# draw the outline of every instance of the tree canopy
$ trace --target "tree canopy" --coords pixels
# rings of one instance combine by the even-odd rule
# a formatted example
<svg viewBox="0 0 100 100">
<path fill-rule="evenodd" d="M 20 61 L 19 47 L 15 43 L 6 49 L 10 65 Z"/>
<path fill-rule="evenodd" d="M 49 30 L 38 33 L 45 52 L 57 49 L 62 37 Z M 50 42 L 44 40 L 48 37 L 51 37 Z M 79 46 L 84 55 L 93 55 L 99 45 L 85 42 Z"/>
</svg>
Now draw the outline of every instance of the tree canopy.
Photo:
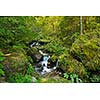
<svg viewBox="0 0 100 100">
<path fill-rule="evenodd" d="M 77 80 L 81 80 L 81 82 L 100 82 L 100 31 L 99 33 L 100 27 L 100 17 L 98 16 L 46 16 L 1 16 L 0 19 L 0 82 L 16 82 L 20 83 L 27 82 L 33 82 L 32 79 L 33 75 L 34 77 L 34 82 L 80 82 Z M 59 68 L 61 68 L 64 72 L 62 76 L 58 76 L 54 77 L 55 75 L 51 73 L 43 77 L 40 76 L 35 72 L 34 67 L 34 63 L 35 63 L 32 58 L 33 55 L 37 53 L 37 49 L 33 48 L 31 50 L 28 43 L 33 40 L 34 40 L 46 42 L 46 44 L 37 48 L 43 50 L 44 52 L 48 51 L 51 56 L 51 58 L 54 62 L 58 57 L 59 61 Z M 32 56 L 27 55 L 31 53 Z M 76 79 L 77 81 L 74 80 Z"/>
</svg>

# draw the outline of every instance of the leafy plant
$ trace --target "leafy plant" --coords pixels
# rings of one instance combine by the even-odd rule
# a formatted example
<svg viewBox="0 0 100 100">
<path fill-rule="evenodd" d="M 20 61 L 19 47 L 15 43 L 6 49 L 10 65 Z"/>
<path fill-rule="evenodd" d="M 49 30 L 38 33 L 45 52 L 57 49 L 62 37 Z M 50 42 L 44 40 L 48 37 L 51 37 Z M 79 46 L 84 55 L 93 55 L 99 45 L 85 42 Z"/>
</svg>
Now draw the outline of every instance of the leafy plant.
<svg viewBox="0 0 100 100">
<path fill-rule="evenodd" d="M 2 64 L 0 64 L 0 76 L 4 76 L 5 75 L 4 68 Z M 2 56 L 4 56 L 4 55 L 0 50 L 0 63 L 6 58 Z"/>
<path fill-rule="evenodd" d="M 64 78 L 66 78 L 66 79 L 71 81 L 73 83 L 79 83 L 83 81 L 77 76 L 79 75 L 72 73 L 64 73 Z"/>
<path fill-rule="evenodd" d="M 5 73 L 1 68 L 0 70 L 0 76 L 4 76 L 5 74 Z"/>
<path fill-rule="evenodd" d="M 100 32 L 92 32 L 90 33 L 86 33 L 83 35 L 79 36 L 79 37 L 73 44 L 70 50 L 73 57 L 77 60 L 81 62 L 82 62 L 82 63 L 87 70 L 92 70 L 94 71 L 99 69 L 100 63 L 99 64 L 100 60 L 100 56 L 99 58 L 100 52 L 100 47 L 99 42 L 100 44 L 100 38 L 99 40 L 100 36 Z"/>
<path fill-rule="evenodd" d="M 32 65 L 30 64 L 27 69 L 26 72 L 28 75 L 32 75 L 34 71 L 34 69 Z"/>
<path fill-rule="evenodd" d="M 0 62 L 1 62 L 5 59 L 4 55 L 0 50 Z"/>
<path fill-rule="evenodd" d="M 95 75 L 97 74 L 93 75 L 94 76 L 90 77 L 91 82 L 95 83 L 99 83 L 100 81 L 100 75 Z"/>
<path fill-rule="evenodd" d="M 14 73 L 12 74 L 10 74 L 9 81 L 9 82 L 16 83 L 32 83 L 32 77 L 31 76 L 26 74 L 24 75 L 21 73 L 15 73 L 17 74 Z"/>
<path fill-rule="evenodd" d="M 32 83 L 32 77 L 31 76 L 26 74 L 23 78 L 23 82 L 26 83 Z"/>
</svg>

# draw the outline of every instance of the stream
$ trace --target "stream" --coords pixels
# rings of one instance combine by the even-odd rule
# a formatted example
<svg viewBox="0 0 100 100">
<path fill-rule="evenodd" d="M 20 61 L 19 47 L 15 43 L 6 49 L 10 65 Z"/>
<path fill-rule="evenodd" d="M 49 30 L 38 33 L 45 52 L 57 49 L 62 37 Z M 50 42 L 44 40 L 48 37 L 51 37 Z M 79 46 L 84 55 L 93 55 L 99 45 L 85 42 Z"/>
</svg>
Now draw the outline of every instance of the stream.
<svg viewBox="0 0 100 100">
<path fill-rule="evenodd" d="M 82 83 L 82 80 L 75 74 L 70 73 L 69 75 L 64 72 L 65 71 L 63 69 L 59 67 L 59 63 L 57 62 L 60 60 L 56 59 L 56 61 L 53 61 L 51 58 L 49 53 L 45 52 L 45 53 L 41 50 L 40 50 L 36 47 L 40 46 L 39 47 L 45 44 L 46 43 L 40 42 L 42 41 L 39 42 L 35 40 L 34 42 L 34 40 L 30 43 L 28 44 L 30 44 L 30 48 L 35 48 L 39 51 L 38 52 L 37 54 L 32 54 L 31 57 L 32 58 L 34 59 L 32 60 L 36 60 L 36 64 L 34 65 L 35 67 L 35 71 L 41 76 L 45 76 L 45 80 L 51 73 L 52 75 L 52 76 L 48 78 L 51 78 L 52 77 L 55 81 L 56 79 L 59 80 L 60 83 L 62 80 L 61 79 L 63 78 L 63 82 L 65 80 L 66 83 L 66 79 L 64 79 L 65 76 L 66 76 L 67 80 L 68 80 L 73 83 L 75 82 L 76 83 L 80 83 L 78 82 Z M 33 76 L 33 80 L 36 80 L 34 78 Z M 64 73 L 67 74 L 64 76 Z M 40 56 L 37 55 L 42 55 Z"/>
<path fill-rule="evenodd" d="M 31 55 L 31 58 L 34 58 L 37 62 L 35 64 L 35 71 L 41 75 L 43 75 L 51 72 L 57 69 L 58 69 L 58 59 L 55 60 L 57 61 L 52 61 L 49 54 L 47 53 L 42 52 L 42 50 L 38 50 L 38 54 L 34 55 L 36 54 Z M 37 48 L 37 46 L 41 46 L 42 45 L 46 43 L 44 43 L 40 41 L 41 42 L 34 40 L 30 42 L 29 45 L 30 48 Z M 40 57 L 36 58 L 37 55 L 42 55 Z"/>
</svg>

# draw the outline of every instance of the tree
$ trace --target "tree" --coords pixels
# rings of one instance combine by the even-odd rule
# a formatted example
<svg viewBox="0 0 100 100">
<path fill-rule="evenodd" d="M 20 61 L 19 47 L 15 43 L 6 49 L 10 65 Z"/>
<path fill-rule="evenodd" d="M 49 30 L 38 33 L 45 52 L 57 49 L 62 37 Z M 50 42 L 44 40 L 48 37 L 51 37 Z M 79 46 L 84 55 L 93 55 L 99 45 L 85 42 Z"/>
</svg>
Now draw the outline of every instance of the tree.
<svg viewBox="0 0 100 100">
<path fill-rule="evenodd" d="M 4 47 L 8 48 L 8 46 L 12 46 L 16 44 L 19 44 L 23 41 L 28 41 L 36 36 L 37 35 L 33 32 L 34 22 L 34 17 L 28 16 L 30 17 L 22 16 L 15 16 L 11 17 L 0 17 L 0 47 L 6 48 Z"/>
<path fill-rule="evenodd" d="M 80 16 L 80 33 L 82 36 L 82 16 Z"/>
</svg>

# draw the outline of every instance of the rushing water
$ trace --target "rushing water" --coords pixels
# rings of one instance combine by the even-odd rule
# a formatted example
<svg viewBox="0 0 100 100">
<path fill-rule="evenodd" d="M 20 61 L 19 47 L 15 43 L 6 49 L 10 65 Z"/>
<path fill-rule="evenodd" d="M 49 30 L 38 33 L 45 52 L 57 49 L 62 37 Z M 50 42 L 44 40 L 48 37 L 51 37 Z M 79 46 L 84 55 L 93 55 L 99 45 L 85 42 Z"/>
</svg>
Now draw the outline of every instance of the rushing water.
<svg viewBox="0 0 100 100">
<path fill-rule="evenodd" d="M 58 67 L 58 61 L 54 62 L 51 60 L 52 61 L 48 61 L 50 60 L 50 56 L 48 54 L 44 53 L 40 50 L 39 51 L 39 52 L 42 56 L 43 59 L 36 64 L 35 67 L 35 71 L 42 75 L 45 75 L 43 74 L 49 73 L 54 70 Z M 39 41 L 34 40 L 29 43 L 29 44 L 31 48 L 34 47 L 40 46 L 44 44 L 43 42 L 39 42 Z M 48 68 L 48 62 L 50 64 Z M 34 55 L 33 54 L 33 56 L 34 56 Z"/>
<path fill-rule="evenodd" d="M 50 73 L 52 71 L 56 69 L 58 64 L 56 64 L 56 66 L 51 67 L 53 68 L 49 67 L 48 66 L 48 62 L 49 64 L 48 60 L 50 59 L 50 56 L 46 55 L 43 56 L 43 61 L 41 61 L 38 63 L 40 66 L 41 67 L 35 66 L 35 70 L 42 75 L 47 74 L 45 73 Z M 57 62 L 56 61 L 56 63 L 57 63 Z"/>
</svg>

